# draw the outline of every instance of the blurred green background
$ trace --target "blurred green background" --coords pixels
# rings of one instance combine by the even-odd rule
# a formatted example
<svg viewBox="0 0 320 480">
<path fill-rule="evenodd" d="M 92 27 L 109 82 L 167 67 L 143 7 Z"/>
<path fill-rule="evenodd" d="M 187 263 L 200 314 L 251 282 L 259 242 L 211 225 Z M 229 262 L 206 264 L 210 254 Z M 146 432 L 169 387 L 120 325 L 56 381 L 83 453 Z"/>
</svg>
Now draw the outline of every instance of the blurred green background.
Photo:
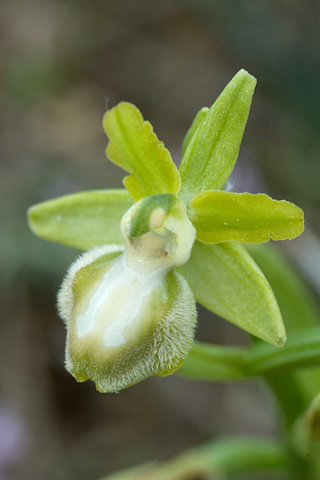
<svg viewBox="0 0 320 480">
<path fill-rule="evenodd" d="M 153 459 L 160 460 L 221 434 L 253 433 L 271 435 L 276 433 L 274 404 L 258 384 L 222 385 L 188 381 L 175 375 L 165 379 L 151 378 L 117 395 L 97 393 L 92 383 L 77 384 L 63 367 L 65 330 L 56 312 L 56 293 L 67 267 L 78 252 L 37 239 L 28 231 L 25 215 L 27 207 L 34 203 L 81 190 L 120 187 L 123 173 L 105 159 L 106 138 L 100 123 L 106 107 L 123 100 L 135 103 L 172 153 L 174 160 L 179 163 L 181 141 L 196 112 L 203 106 L 210 106 L 234 74 L 243 67 L 259 79 L 238 163 L 233 176 L 234 190 L 270 193 L 274 198 L 291 200 L 306 210 L 307 231 L 301 239 L 281 245 L 296 264 L 315 293 L 320 291 L 319 270 L 320 134 L 320 3 L 316 0 L 162 0 L 158 2 L 143 0 L 2 0 L 0 7 L 0 87 L 1 101 L 0 124 L 0 212 L 1 216 L 0 281 L 1 306 L 0 365 L 0 480 L 94 480 L 107 473 Z M 199 308 L 198 338 L 217 343 L 242 344 L 247 342 L 246 334 Z"/>
</svg>

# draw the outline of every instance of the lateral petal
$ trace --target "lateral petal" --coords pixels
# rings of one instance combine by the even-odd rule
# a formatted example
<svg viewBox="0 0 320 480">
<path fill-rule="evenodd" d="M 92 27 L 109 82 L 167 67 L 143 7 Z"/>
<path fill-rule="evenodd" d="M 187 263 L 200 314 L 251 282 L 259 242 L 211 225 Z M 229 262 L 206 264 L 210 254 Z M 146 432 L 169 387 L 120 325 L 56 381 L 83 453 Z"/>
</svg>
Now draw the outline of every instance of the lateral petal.
<svg viewBox="0 0 320 480">
<path fill-rule="evenodd" d="M 197 231 L 197 239 L 209 243 L 216 243 L 233 240 L 245 243 L 259 243 L 266 242 L 271 239 L 278 240 L 293 239 L 304 231 L 304 218 L 303 211 L 295 205 L 287 201 L 277 201 L 264 194 L 237 193 L 211 190 L 199 194 L 192 199 L 189 205 L 188 212 L 189 217 Z"/>
<path fill-rule="evenodd" d="M 144 197 L 164 193 L 177 193 L 180 189 L 180 177 L 177 169 L 171 158 L 170 153 L 158 139 L 154 132 L 151 124 L 143 119 L 143 117 L 139 110 L 132 104 L 127 102 L 122 102 L 104 114 L 103 125 L 106 133 L 110 140 L 106 153 L 108 157 L 111 161 L 131 174 L 124 179 L 124 184 L 134 199 L 136 201 Z"/>
</svg>

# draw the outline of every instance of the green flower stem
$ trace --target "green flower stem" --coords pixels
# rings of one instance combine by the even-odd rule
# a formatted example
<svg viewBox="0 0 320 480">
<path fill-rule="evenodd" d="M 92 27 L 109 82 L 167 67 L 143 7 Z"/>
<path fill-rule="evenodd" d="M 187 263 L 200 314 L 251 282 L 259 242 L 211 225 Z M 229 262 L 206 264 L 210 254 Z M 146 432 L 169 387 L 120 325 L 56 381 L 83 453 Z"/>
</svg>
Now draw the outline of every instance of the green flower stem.
<svg viewBox="0 0 320 480">
<path fill-rule="evenodd" d="M 288 460 L 292 478 L 298 480 L 319 480 L 320 466 L 320 461 L 309 462 L 299 456 L 293 451 L 289 440 L 292 427 L 297 418 L 305 411 L 310 401 L 310 395 L 306 388 L 303 372 L 292 371 L 320 364 L 320 328 L 309 329 L 292 332 L 285 346 L 280 349 L 260 342 L 248 348 L 225 347 L 196 342 L 184 365 L 179 369 L 179 374 L 190 378 L 215 381 L 236 381 L 249 379 L 255 376 L 262 375 L 274 393 L 284 416 L 285 424 Z"/>
<path fill-rule="evenodd" d="M 247 351 L 243 348 L 229 347 L 207 344 L 202 342 L 196 341 L 185 362 L 178 372 L 181 375 L 189 378 L 213 381 L 225 381 L 242 380 L 248 378 L 251 374 L 247 369 L 245 363 L 245 353 Z"/>
<path fill-rule="evenodd" d="M 300 457 L 292 447 L 290 439 L 292 427 L 295 421 L 305 410 L 308 404 L 303 384 L 301 382 L 299 377 L 296 372 L 293 372 L 282 375 L 265 376 L 266 381 L 273 392 L 278 402 L 285 422 L 285 440 L 287 443 L 288 464 L 292 480 L 318 480 L 317 468 L 319 467 L 318 462 L 310 462 Z"/>
<path fill-rule="evenodd" d="M 248 474 L 251 472 L 263 472 L 263 473 L 279 471 L 285 471 L 287 466 L 286 452 L 282 444 L 275 441 L 264 440 L 256 438 L 241 437 L 243 438 L 224 439 L 210 445 L 203 451 L 205 458 L 223 474 L 226 478 L 235 477 L 244 473 Z"/>
<path fill-rule="evenodd" d="M 284 347 L 278 348 L 261 342 L 248 348 L 229 347 L 207 344 L 202 342 L 196 341 L 191 351 L 184 364 L 179 370 L 179 374 L 190 378 L 215 381 L 224 381 L 243 380 L 253 376 L 264 375 L 277 375 L 297 369 L 320 365 L 320 328 L 312 328 L 291 333 L 290 337 Z"/>
<path fill-rule="evenodd" d="M 266 344 L 259 343 L 247 350 L 245 366 L 254 374 L 266 374 L 279 373 L 300 368 L 320 365 L 320 328 L 316 327 L 311 329 L 297 331 L 291 333 L 287 342 L 283 347 L 279 349 Z"/>
<path fill-rule="evenodd" d="M 297 274 L 287 260 L 276 249 L 269 246 L 250 246 L 249 251 L 264 273 L 270 283 L 279 303 L 280 308 L 284 318 L 290 341 L 286 344 L 284 354 L 289 357 L 291 352 L 291 368 L 299 367 L 297 360 L 298 355 L 305 358 L 300 361 L 306 366 L 309 353 L 306 349 L 313 333 L 315 337 L 315 343 L 311 342 L 311 350 L 319 341 L 319 331 L 314 328 L 319 325 L 319 309 L 315 300 L 303 281 Z M 298 417 L 304 413 L 319 390 L 320 378 L 320 368 L 313 368 L 296 371 L 286 372 L 276 375 L 264 375 L 265 379 L 275 395 L 284 418 L 286 428 L 284 433 L 287 443 L 290 468 L 292 478 L 299 480 L 303 479 L 308 480 L 312 479 L 316 480 L 320 479 L 320 455 L 311 456 L 304 460 L 295 451 L 290 440 L 293 425 Z M 301 345 L 297 344 L 291 351 L 291 339 L 298 339 L 304 337 Z M 274 365 L 279 360 L 273 359 Z M 310 352 L 310 356 L 317 352 Z"/>
<path fill-rule="evenodd" d="M 218 480 L 223 480 L 236 478 L 244 473 L 248 474 L 255 472 L 259 472 L 286 473 L 287 459 L 285 450 L 281 444 L 277 442 L 245 437 L 241 437 L 230 439 L 223 439 L 203 446 L 185 453 L 163 464 L 149 464 L 143 467 L 136 468 L 117 473 L 117 474 L 105 477 L 100 480 L 136 480 L 143 478 L 150 480 L 179 480 L 183 478 L 205 478 L 209 477 Z"/>
</svg>

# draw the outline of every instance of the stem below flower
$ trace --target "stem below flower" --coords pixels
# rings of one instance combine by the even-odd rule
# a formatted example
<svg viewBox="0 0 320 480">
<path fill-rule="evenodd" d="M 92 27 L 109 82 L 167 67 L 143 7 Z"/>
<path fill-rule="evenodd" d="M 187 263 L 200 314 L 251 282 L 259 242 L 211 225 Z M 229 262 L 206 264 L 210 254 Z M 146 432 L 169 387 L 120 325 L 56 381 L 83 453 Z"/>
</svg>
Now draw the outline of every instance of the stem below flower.
<svg viewBox="0 0 320 480">
<path fill-rule="evenodd" d="M 279 348 L 260 342 L 248 348 L 219 346 L 196 341 L 189 355 L 184 364 L 179 371 L 179 374 L 191 378 L 212 381 L 221 381 L 244 380 L 253 376 L 264 375 L 277 375 L 297 369 L 320 365 L 320 330 L 318 327 L 313 329 L 301 330 L 291 333 L 287 342 L 284 347 Z"/>
<path fill-rule="evenodd" d="M 216 442 L 211 442 L 198 448 L 185 453 L 163 464 L 150 464 L 143 467 L 130 469 L 110 476 L 104 477 L 100 480 L 136 480 L 144 478 L 150 480 L 178 480 L 184 478 L 213 478 L 219 480 L 229 478 L 236 478 L 244 473 L 260 472 L 285 473 L 287 464 L 286 452 L 282 445 L 277 442 L 246 437 L 241 437 L 234 439 L 223 439 Z"/>
</svg>

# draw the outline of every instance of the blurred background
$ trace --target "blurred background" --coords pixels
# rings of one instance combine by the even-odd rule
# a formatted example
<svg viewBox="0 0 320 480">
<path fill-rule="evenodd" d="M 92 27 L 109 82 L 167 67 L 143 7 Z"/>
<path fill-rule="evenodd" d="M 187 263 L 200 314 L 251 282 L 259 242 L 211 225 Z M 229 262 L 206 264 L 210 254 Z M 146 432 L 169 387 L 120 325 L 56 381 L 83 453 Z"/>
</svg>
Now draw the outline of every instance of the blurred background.
<svg viewBox="0 0 320 480">
<path fill-rule="evenodd" d="M 61 195 L 83 190 L 121 187 L 123 172 L 106 160 L 104 152 L 107 142 L 100 123 L 105 110 L 122 100 L 133 102 L 151 122 L 178 164 L 182 139 L 196 112 L 203 106 L 210 106 L 239 68 L 244 68 L 259 79 L 237 167 L 233 175 L 234 190 L 270 193 L 274 198 L 291 200 L 306 210 L 307 230 L 301 239 L 281 245 L 308 282 L 315 295 L 319 295 L 320 143 L 320 4 L 317 0 L 164 0 L 157 2 L 142 0 L 2 0 L 0 7 L 1 104 L 0 121 L 0 232 L 0 283 L 1 305 L 0 366 L 0 480 L 93 480 L 122 468 L 155 459 L 162 460 L 217 436 L 250 433 L 269 436 L 276 434 L 276 414 L 272 398 L 256 383 L 226 385 L 189 381 L 174 375 L 165 379 L 151 378 L 119 394 L 97 394 L 92 382 L 78 384 L 64 369 L 64 327 L 56 312 L 56 293 L 67 267 L 78 252 L 34 237 L 28 230 L 25 215 L 29 205 Z M 248 342 L 247 336 L 237 328 L 199 308 L 198 338 L 210 342 L 238 345 Z"/>
</svg>

